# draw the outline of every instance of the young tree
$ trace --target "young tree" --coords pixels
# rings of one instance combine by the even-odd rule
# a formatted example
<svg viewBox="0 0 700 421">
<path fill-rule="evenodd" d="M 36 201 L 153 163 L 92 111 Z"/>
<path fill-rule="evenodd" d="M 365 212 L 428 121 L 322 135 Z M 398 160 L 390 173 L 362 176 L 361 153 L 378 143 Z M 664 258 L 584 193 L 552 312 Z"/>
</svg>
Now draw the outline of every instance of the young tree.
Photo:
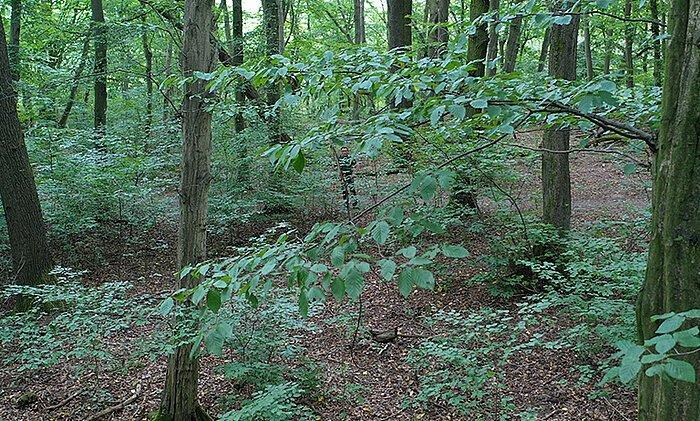
<svg viewBox="0 0 700 421">
<path fill-rule="evenodd" d="M 637 322 L 640 342 L 655 336 L 658 323 L 649 318 L 654 315 L 700 308 L 700 196 L 700 92 L 700 44 L 696 41 L 700 30 L 700 19 L 696 18 L 700 6 L 700 0 L 673 0 L 671 7 L 669 27 L 672 36 L 668 49 L 663 91 L 661 127 L 657 144 L 658 151 L 654 161 L 651 237 L 645 281 L 637 302 Z M 639 384 L 639 421 L 665 421 L 670 420 L 687 421 L 700 419 L 700 387 L 695 384 L 658 376 L 649 377 L 641 374 Z M 700 367 L 700 352 L 672 357 L 690 363 L 697 371 Z"/>
<path fill-rule="evenodd" d="M 148 29 L 146 25 L 146 19 L 144 14 L 142 33 L 142 45 L 145 62 L 146 102 L 146 109 L 145 128 L 147 133 L 150 132 L 153 118 L 153 53 L 151 49 L 148 34 Z"/>
<path fill-rule="evenodd" d="M 660 34 L 659 16 L 658 5 L 658 0 L 650 0 L 649 3 L 652 23 L 651 24 L 651 30 L 653 46 L 653 72 L 654 82 L 656 86 L 661 86 L 662 82 L 662 68 L 663 64 L 661 58 L 661 41 L 658 39 Z"/>
<path fill-rule="evenodd" d="M 498 55 L 499 42 L 497 28 L 499 17 L 499 12 L 500 4 L 499 0 L 490 0 L 489 5 L 489 9 L 491 20 L 488 25 L 488 37 L 486 65 L 485 71 L 487 76 L 492 76 L 496 74 L 496 67 L 494 61 Z"/>
<path fill-rule="evenodd" d="M 36 187 L 17 111 L 17 98 L 13 86 L 8 52 L 2 19 L 0 19 L 0 166 L 0 191 L 9 237 L 14 276 L 11 280 L 21 284 L 36 284 L 42 282 L 52 267 L 52 263 Z"/>
<path fill-rule="evenodd" d="M 624 39 L 625 43 L 624 50 L 624 56 L 626 80 L 626 86 L 630 88 L 634 87 L 634 64 L 633 57 L 634 29 L 634 25 L 628 21 L 625 24 Z M 632 19 L 632 0 L 625 0 L 624 9 L 624 18 L 628 20 Z"/>
<path fill-rule="evenodd" d="M 206 257 L 206 236 L 208 191 L 211 179 L 212 116 L 206 105 L 207 94 L 206 81 L 195 79 L 185 83 L 182 124 L 183 146 L 179 195 L 180 199 L 180 212 L 178 238 L 178 269 L 202 262 Z M 197 358 L 190 358 L 191 344 L 178 347 L 168 360 L 166 383 L 160 410 L 161 419 L 190 421 L 210 419 L 201 408 L 197 400 L 199 363 Z M 215 47 L 211 42 L 213 0 L 186 0 L 183 33 L 182 69 L 185 77 L 191 77 L 194 72 L 211 72 L 216 58 Z M 177 280 L 177 288 L 191 288 L 197 283 L 190 275 Z"/>
<path fill-rule="evenodd" d="M 474 34 L 469 36 L 467 47 L 467 61 L 472 62 L 476 61 L 475 65 L 476 67 L 471 73 L 472 76 L 481 77 L 485 75 L 485 64 L 487 53 L 489 37 L 486 22 L 479 23 Z M 473 22 L 489 11 L 489 0 L 471 0 L 470 7 L 470 19 Z"/>
<path fill-rule="evenodd" d="M 568 153 L 553 153 L 543 152 L 542 158 L 543 221 L 565 231 L 570 228 L 571 208 L 571 191 Z M 550 34 L 550 49 L 548 69 L 549 75 L 555 78 L 569 80 L 576 80 L 577 42 L 579 15 L 570 15 L 572 20 L 567 24 L 563 25 L 553 24 Z M 543 135 L 542 145 L 544 149 L 556 151 L 565 151 L 569 149 L 570 135 L 570 129 L 562 127 L 546 128 Z"/>
<path fill-rule="evenodd" d="M 354 40 L 355 44 L 362 44 L 366 43 L 365 13 L 365 0 L 354 0 L 354 12 L 353 16 L 354 26 Z"/>
<path fill-rule="evenodd" d="M 590 18 L 589 16 L 584 16 L 582 20 L 583 29 L 584 35 L 584 51 L 586 66 L 586 74 L 589 81 L 593 79 L 595 75 L 594 74 L 593 61 L 591 48 L 591 44 L 590 23 L 589 24 Z"/>
<path fill-rule="evenodd" d="M 78 65 L 74 71 L 69 96 L 63 111 L 57 123 L 58 128 L 65 128 L 66 126 L 76 98 L 78 89 L 80 85 L 80 80 L 88 59 L 90 43 L 90 37 L 88 33 L 85 37 L 85 40 L 83 44 L 81 55 Z"/>
<path fill-rule="evenodd" d="M 507 73 L 514 72 L 520 45 L 520 37 L 522 29 L 523 19 L 522 14 L 517 14 L 510 23 L 505 49 L 503 71 Z"/>
<path fill-rule="evenodd" d="M 107 74 L 107 47 L 106 28 L 102 0 L 91 0 L 92 24 L 92 37 L 94 44 L 94 72 L 95 76 L 94 85 L 94 127 L 98 133 L 103 133 L 106 125 L 107 97 L 107 86 L 106 82 Z"/>
<path fill-rule="evenodd" d="M 235 66 L 241 66 L 244 61 L 243 19 L 243 12 L 241 0 L 232 0 L 232 20 L 231 24 L 232 28 L 231 63 Z M 237 111 L 235 119 L 235 129 L 238 134 L 245 129 L 245 121 L 242 113 Z M 239 104 L 243 104 L 245 98 L 242 90 L 240 87 L 236 92 L 236 99 Z"/>
</svg>

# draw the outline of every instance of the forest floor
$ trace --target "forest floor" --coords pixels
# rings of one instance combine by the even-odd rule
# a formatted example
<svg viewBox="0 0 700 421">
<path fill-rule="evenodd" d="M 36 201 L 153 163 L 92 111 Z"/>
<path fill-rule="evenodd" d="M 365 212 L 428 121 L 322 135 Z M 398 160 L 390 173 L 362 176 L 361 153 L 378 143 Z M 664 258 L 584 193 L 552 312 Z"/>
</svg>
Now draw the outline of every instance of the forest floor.
<svg viewBox="0 0 700 421">
<path fill-rule="evenodd" d="M 426 405 L 411 405 L 410 400 L 420 395 L 420 378 L 424 373 L 408 362 L 426 338 L 440 338 L 450 334 L 448 325 L 425 322 L 437 312 L 473 313 L 483 308 L 499 309 L 517 321 L 517 309 L 512 303 L 492 297 L 484 287 L 468 282 L 481 269 L 476 265 L 452 263 L 443 276 L 438 276 L 436 292 L 417 291 L 407 299 L 402 298 L 395 286 L 370 276 L 362 298 L 362 327 L 352 349 L 358 303 L 339 304 L 332 299 L 309 318 L 315 329 L 295 333 L 289 340 L 302 347 L 305 360 L 315 366 L 319 392 L 304 402 L 325 420 L 459 420 L 467 417 L 440 402 L 430 402 Z M 603 349 L 597 357 L 583 356 L 570 349 L 540 348 L 517 351 L 501 365 L 492 364 L 493 371 L 501 371 L 499 384 L 483 384 L 485 395 L 474 399 L 473 419 L 517 419 L 498 415 L 506 404 L 511 406 L 510 414 L 520 413 L 541 420 L 636 420 L 635 391 L 615 384 L 606 386 L 607 396 L 597 397 L 594 391 L 598 373 L 590 381 L 581 381 L 581 369 L 610 353 L 612 349 Z M 142 420 L 157 408 L 164 383 L 165 358 L 150 360 L 142 356 L 139 364 L 132 364 L 129 369 L 78 375 L 72 363 L 61 364 L 50 368 L 19 373 L 16 366 L 3 365 L 0 369 L 0 421 L 23 420 L 85 420 L 101 410 L 136 396 L 128 404 L 102 419 L 121 420 Z M 131 279 L 138 294 L 157 294 L 170 289 L 175 255 L 175 228 L 159 226 L 145 235 L 131 237 L 128 227 L 87 236 L 74 244 L 70 253 L 57 258 L 66 267 L 80 255 L 81 269 L 90 270 L 84 277 L 90 284 Z M 625 176 L 611 157 L 592 154 L 572 155 L 573 222 L 582 230 L 591 222 L 620 218 L 621 214 L 643 210 L 649 205 L 648 174 Z M 241 388 L 214 368 L 223 361 L 235 360 L 235 355 L 228 353 L 223 358 L 205 357 L 201 361 L 200 398 L 203 407 L 215 415 L 227 411 L 218 397 Z M 233 227 L 221 235 L 212 236 L 210 249 L 212 255 L 225 255 L 228 247 L 241 244 L 264 231 L 268 225 L 249 224 Z M 517 191 L 524 206 L 534 207 L 539 201 L 539 176 L 536 164 L 523 169 L 525 182 Z M 110 339 L 110 344 L 125 354 L 136 347 L 136 339 L 147 336 L 154 326 L 145 326 Z M 489 251 L 483 236 L 464 231 L 450 234 L 476 257 Z M 371 341 L 368 329 L 380 331 L 396 329 L 402 336 L 387 345 Z M 574 322 L 562 316 L 546 329 L 553 334 Z M 17 407 L 18 398 L 28 392 L 34 393 L 36 400 L 21 408 Z"/>
</svg>

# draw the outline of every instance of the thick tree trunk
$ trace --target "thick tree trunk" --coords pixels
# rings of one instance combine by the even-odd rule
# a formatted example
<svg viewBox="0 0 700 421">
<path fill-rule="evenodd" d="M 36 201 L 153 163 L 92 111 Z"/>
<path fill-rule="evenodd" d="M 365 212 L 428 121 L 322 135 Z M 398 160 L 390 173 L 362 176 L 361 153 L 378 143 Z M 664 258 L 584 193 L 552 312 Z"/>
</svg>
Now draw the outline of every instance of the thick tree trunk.
<svg viewBox="0 0 700 421">
<path fill-rule="evenodd" d="M 543 152 L 542 158 L 543 221 L 565 231 L 570 228 L 571 210 L 571 186 L 570 181 L 569 158 L 567 153 L 551 153 Z M 573 15 L 571 21 L 568 25 L 555 25 L 551 26 L 549 62 L 548 66 L 550 76 L 560 79 L 571 80 L 576 80 L 577 42 L 579 15 Z M 555 128 L 547 128 L 544 132 L 542 144 L 544 149 L 559 151 L 565 151 L 569 149 L 570 137 L 570 129 L 557 127 Z"/>
<path fill-rule="evenodd" d="M 471 76 L 480 77 L 485 76 L 485 64 L 487 53 L 489 39 L 487 27 L 487 23 L 482 23 L 477 26 L 475 34 L 469 36 L 467 47 L 467 62 L 475 62 L 475 69 L 469 72 Z M 489 0 L 471 0 L 470 7 L 470 19 L 472 22 L 488 12 L 489 8 Z"/>
<path fill-rule="evenodd" d="M 523 19 L 522 15 L 517 15 L 511 22 L 508 33 L 505 49 L 503 71 L 507 73 L 514 72 L 520 45 L 520 39 Z"/>
<path fill-rule="evenodd" d="M 639 340 L 644 341 L 654 336 L 659 323 L 649 320 L 654 315 L 700 308 L 700 193 L 700 89 L 700 45 L 696 38 L 700 30 L 700 0 L 673 0 L 671 8 L 669 27 L 672 36 L 668 49 L 662 104 L 662 116 L 658 142 L 658 152 L 655 158 L 652 205 L 652 234 L 645 282 L 638 299 L 637 316 Z M 651 377 L 641 374 L 639 384 L 639 421 L 700 420 L 700 386 L 694 384 L 657 376 Z M 685 361 L 700 369 L 700 353 L 673 357 Z M 691 324 L 680 329 L 691 328 Z"/>
<path fill-rule="evenodd" d="M 182 118 L 183 148 L 180 187 L 180 212 L 178 242 L 178 269 L 202 262 L 206 257 L 206 233 L 208 192 L 211 179 L 212 115 L 206 106 L 206 82 L 201 80 L 186 82 Z M 191 345 L 177 347 L 175 354 L 169 356 L 165 388 L 160 411 L 161 418 L 176 421 L 185 421 L 209 419 L 197 402 L 198 376 L 198 359 L 189 357 Z M 194 71 L 209 72 L 213 69 L 216 56 L 216 48 L 211 42 L 213 0 L 186 0 L 185 7 L 182 63 L 184 76 L 190 77 Z M 188 276 L 177 282 L 176 288 L 191 288 L 197 281 Z"/>
<path fill-rule="evenodd" d="M 153 119 L 153 54 L 151 50 L 145 19 L 145 16 L 143 20 L 144 25 L 142 29 L 142 44 L 145 62 L 146 102 L 146 110 L 145 127 L 146 133 L 150 133 Z"/>
<path fill-rule="evenodd" d="M 280 54 L 280 30 L 279 32 L 280 23 L 279 0 L 262 0 L 263 14 L 263 26 L 265 33 L 267 57 Z M 279 113 L 275 112 L 273 116 L 269 119 L 271 135 L 270 138 L 273 144 L 281 142 L 282 138 L 279 117 Z M 267 105 L 271 108 L 275 105 L 280 98 L 280 91 L 277 85 L 267 88 Z"/>
<path fill-rule="evenodd" d="M 590 82 L 594 77 L 594 72 L 592 55 L 591 46 L 591 38 L 589 24 L 590 16 L 584 16 L 582 20 L 583 25 L 584 37 L 584 50 L 586 65 L 586 70 L 587 78 Z"/>
<path fill-rule="evenodd" d="M 20 48 L 20 35 L 21 27 L 22 5 L 21 0 L 11 0 L 10 36 L 10 43 L 8 48 L 10 68 L 11 70 L 12 80 L 16 81 L 20 80 L 21 53 Z"/>
<path fill-rule="evenodd" d="M 412 43 L 411 16 L 412 14 L 412 0 L 387 0 L 387 4 L 388 46 L 389 50 L 394 50 L 399 49 L 405 51 L 410 50 Z"/>
<path fill-rule="evenodd" d="M 547 58 L 549 50 L 550 41 L 551 35 L 551 28 L 547 27 L 545 31 L 543 38 L 538 64 L 538 72 L 543 71 L 547 62 Z"/>
<path fill-rule="evenodd" d="M 428 47 L 427 54 L 429 57 L 436 58 L 441 56 L 447 51 L 448 35 L 446 25 L 448 21 L 449 5 L 449 0 L 430 0 L 427 4 L 427 22 L 429 27 L 428 38 Z"/>
<path fill-rule="evenodd" d="M 243 12 L 241 0 L 232 0 L 232 34 L 233 38 L 232 55 L 232 65 L 237 66 L 241 66 L 244 61 L 243 19 Z M 238 134 L 245 129 L 245 122 L 242 112 L 237 112 L 235 119 L 235 129 Z M 243 104 L 245 97 L 241 87 L 239 87 L 236 92 L 236 100 L 238 104 Z"/>
<path fill-rule="evenodd" d="M 488 27 L 488 36 L 486 68 L 485 71 L 487 76 L 492 76 L 496 74 L 496 68 L 495 61 L 498 55 L 499 43 L 497 28 L 497 22 L 499 18 L 499 9 L 500 7 L 499 0 L 489 0 L 489 11 L 493 21 L 489 22 Z"/>
<path fill-rule="evenodd" d="M 88 59 L 90 44 L 90 36 L 87 34 L 83 46 L 79 63 L 74 72 L 70 93 L 62 114 L 57 123 L 58 128 L 65 128 L 76 99 L 78 89 L 80 85 L 80 80 Z"/>
<path fill-rule="evenodd" d="M 354 0 L 354 12 L 353 16 L 354 26 L 354 40 L 355 44 L 362 44 L 366 43 L 365 13 L 365 0 Z"/>
<path fill-rule="evenodd" d="M 9 237 L 14 276 L 9 281 L 33 285 L 44 281 L 52 266 L 38 195 L 17 111 L 17 100 L 13 85 L 5 35 L 2 19 L 0 19 L 0 166 L 0 191 Z"/>
<path fill-rule="evenodd" d="M 634 31 L 634 26 L 629 22 L 625 22 L 625 41 L 624 56 L 626 80 L 626 86 L 630 88 L 634 87 L 634 70 L 633 53 Z M 632 19 L 632 0 L 625 0 L 624 11 L 624 15 L 625 19 Z"/>
<path fill-rule="evenodd" d="M 95 56 L 94 65 L 94 72 L 95 76 L 94 87 L 94 127 L 98 133 L 104 133 L 106 122 L 107 100 L 107 86 L 106 82 L 107 74 L 107 45 L 106 28 L 102 0 L 91 0 L 92 21 L 93 29 L 92 37 L 94 44 L 94 52 Z"/>
<path fill-rule="evenodd" d="M 651 31 L 653 39 L 653 72 L 654 82 L 656 86 L 662 86 L 662 68 L 663 64 L 661 58 L 661 42 L 658 38 L 660 34 L 658 4 L 658 0 L 649 0 L 652 23 L 651 24 Z"/>
</svg>

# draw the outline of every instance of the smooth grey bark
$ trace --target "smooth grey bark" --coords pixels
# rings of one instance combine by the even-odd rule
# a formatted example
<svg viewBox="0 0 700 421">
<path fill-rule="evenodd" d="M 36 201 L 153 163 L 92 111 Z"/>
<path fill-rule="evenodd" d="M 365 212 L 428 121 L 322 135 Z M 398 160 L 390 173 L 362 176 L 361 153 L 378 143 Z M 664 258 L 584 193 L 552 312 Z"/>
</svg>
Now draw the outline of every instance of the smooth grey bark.
<svg viewBox="0 0 700 421">
<path fill-rule="evenodd" d="M 496 74 L 497 67 L 494 62 L 498 56 L 499 50 L 499 39 L 497 31 L 497 23 L 499 19 L 499 12 L 500 4 L 499 0 L 489 0 L 489 12 L 493 20 L 488 25 L 488 37 L 486 65 L 485 74 L 488 76 L 492 76 Z"/>
<path fill-rule="evenodd" d="M 522 29 L 523 19 L 522 15 L 517 15 L 511 22 L 508 33 L 505 49 L 504 58 L 503 71 L 507 73 L 514 72 L 515 70 L 520 44 L 520 38 Z"/>
<path fill-rule="evenodd" d="M 98 133 L 104 133 L 106 123 L 107 101 L 107 85 L 106 81 L 107 75 L 107 36 L 102 0 L 91 0 L 92 24 L 92 39 L 94 43 L 94 73 L 95 77 L 94 84 L 94 127 Z"/>
<path fill-rule="evenodd" d="M 353 10 L 354 36 L 354 40 L 355 44 L 362 44 L 366 43 L 366 37 L 365 14 L 365 0 L 354 0 L 353 5 L 354 5 Z"/>
<path fill-rule="evenodd" d="M 14 90 L 3 23 L 0 18 L 0 169 L 0 196 L 7 225 L 14 276 L 9 281 L 21 284 L 35 285 L 46 280 L 52 265 L 38 194 L 17 111 L 17 96 Z"/>
<path fill-rule="evenodd" d="M 180 207 L 178 238 L 178 271 L 187 266 L 199 264 L 206 259 L 206 236 L 208 191 L 211 179 L 212 116 L 206 105 L 207 96 L 206 81 L 196 79 L 186 82 L 182 118 L 183 147 L 179 193 Z M 181 345 L 168 358 L 166 382 L 158 418 L 176 421 L 207 420 L 211 419 L 202 409 L 197 401 L 199 363 L 197 358 L 190 358 L 191 345 Z M 189 78 L 195 71 L 212 72 L 216 58 L 216 47 L 212 42 L 211 32 L 213 28 L 213 0 L 186 0 L 183 31 L 182 67 L 184 76 Z M 191 288 L 198 282 L 189 275 L 181 279 L 176 275 L 176 288 Z"/>
<path fill-rule="evenodd" d="M 591 38 L 589 24 L 590 17 L 585 15 L 582 19 L 584 38 L 584 51 L 586 66 L 586 70 L 587 78 L 590 82 L 594 77 L 594 71 L 592 55 L 591 46 Z"/>
<path fill-rule="evenodd" d="M 571 221 L 571 185 L 570 180 L 569 157 L 567 153 L 555 153 L 543 152 L 542 158 L 543 221 L 548 223 L 563 231 L 569 230 Z M 549 75 L 555 78 L 569 80 L 576 80 L 577 42 L 579 15 L 572 15 L 571 22 L 567 25 L 552 25 L 550 38 L 550 50 L 548 67 Z M 568 151 L 570 142 L 570 129 L 562 127 L 545 128 L 542 144 L 544 149 L 556 151 Z M 562 3 L 559 10 L 563 9 Z"/>
<path fill-rule="evenodd" d="M 65 128 L 67 124 L 73 106 L 75 102 L 80 83 L 81 76 L 86 65 L 89 53 L 90 45 L 90 37 L 88 33 L 85 37 L 79 62 L 74 72 L 68 99 L 60 118 L 57 123 L 58 128 Z"/>
<path fill-rule="evenodd" d="M 542 43 L 538 64 L 538 72 L 543 71 L 547 62 L 547 58 L 549 50 L 551 30 L 549 26 L 545 31 Z"/>
</svg>

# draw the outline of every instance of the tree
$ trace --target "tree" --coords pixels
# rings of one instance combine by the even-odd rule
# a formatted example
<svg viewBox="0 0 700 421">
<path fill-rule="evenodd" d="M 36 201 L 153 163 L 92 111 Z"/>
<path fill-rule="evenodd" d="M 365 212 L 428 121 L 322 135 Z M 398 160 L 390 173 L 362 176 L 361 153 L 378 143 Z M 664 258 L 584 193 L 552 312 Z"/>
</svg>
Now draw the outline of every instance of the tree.
<svg viewBox="0 0 700 421">
<path fill-rule="evenodd" d="M 0 167 L 0 191 L 9 237 L 14 276 L 14 281 L 20 284 L 37 284 L 45 280 L 52 267 L 52 263 L 38 195 L 17 111 L 17 97 L 13 87 L 8 51 L 2 19 L 0 19 L 0 87 L 1 91 L 0 102 Z"/>
<path fill-rule="evenodd" d="M 669 28 L 672 35 L 668 49 L 663 91 L 661 126 L 657 143 L 658 151 L 655 158 L 653 183 L 651 237 L 645 281 L 637 302 L 637 323 L 640 342 L 654 337 L 659 324 L 649 318 L 654 315 L 700 308 L 700 176 L 700 72 L 700 44 L 693 40 L 700 31 L 700 21 L 693 13 L 700 9 L 700 0 L 674 0 L 669 18 Z M 665 377 L 641 375 L 639 383 L 639 421 L 700 420 L 700 387 L 696 384 L 680 381 Z M 673 356 L 692 365 L 697 369 L 700 365 L 700 354 Z"/>
<path fill-rule="evenodd" d="M 661 41 L 658 39 L 660 34 L 659 16 L 658 7 L 658 0 L 651 0 L 649 1 L 652 24 L 651 22 L 651 30 L 653 46 L 653 72 L 654 82 L 656 86 L 661 86 L 662 82 L 662 71 L 661 48 Z"/>
<path fill-rule="evenodd" d="M 515 69 L 516 63 L 520 45 L 520 37 L 522 29 L 522 24 L 523 18 L 521 14 L 517 14 L 510 23 L 505 49 L 503 71 L 507 73 L 512 73 Z"/>
<path fill-rule="evenodd" d="M 634 65 L 633 56 L 634 26 L 629 21 L 625 23 L 624 39 L 625 43 L 624 50 L 624 56 L 626 80 L 626 85 L 630 88 L 634 87 Z M 625 0 L 624 9 L 624 18 L 628 20 L 632 18 L 632 0 Z"/>
<path fill-rule="evenodd" d="M 244 61 L 243 19 L 243 12 L 241 0 L 232 0 L 232 32 L 231 53 L 232 58 L 230 63 L 235 66 L 241 66 Z M 235 119 L 235 129 L 238 134 L 245 129 L 245 121 L 242 113 L 237 111 Z M 238 104 L 242 104 L 245 99 L 242 89 L 239 87 L 236 92 L 236 99 Z"/>
<path fill-rule="evenodd" d="M 278 4 L 278 0 L 262 0 L 263 16 L 263 27 L 265 35 L 266 45 L 266 53 L 268 58 L 280 54 L 280 41 L 279 19 L 280 17 Z M 279 123 L 279 115 L 275 111 L 269 120 L 271 133 L 271 143 L 278 143 L 281 139 L 281 131 Z M 267 105 L 271 110 L 280 98 L 280 92 L 278 86 L 273 86 L 267 89 Z"/>
<path fill-rule="evenodd" d="M 8 51 L 9 55 L 9 60 L 12 79 L 16 81 L 20 80 L 20 67 L 21 61 L 20 40 L 22 9 L 22 5 L 21 0 L 11 0 L 10 37 L 10 43 Z"/>
<path fill-rule="evenodd" d="M 78 64 L 73 74 L 73 79 L 71 85 L 71 87 L 67 101 L 63 111 L 57 123 L 58 128 L 65 128 L 77 95 L 77 92 L 80 85 L 80 80 L 88 58 L 90 43 L 90 36 L 87 34 L 84 41 L 80 59 Z"/>
<path fill-rule="evenodd" d="M 153 118 L 153 53 L 151 49 L 148 34 L 148 29 L 146 25 L 146 20 L 144 14 L 142 33 L 142 45 L 145 62 L 146 101 L 146 110 L 145 127 L 147 132 L 150 132 Z"/>
<path fill-rule="evenodd" d="M 354 8 L 354 12 L 353 16 L 354 26 L 354 40 L 355 44 L 362 44 L 366 43 L 365 13 L 365 0 L 353 0 Z"/>
<path fill-rule="evenodd" d="M 588 80 L 592 80 L 595 76 L 594 74 L 593 61 L 591 47 L 591 39 L 589 17 L 585 15 L 582 20 L 584 36 L 584 51 L 586 66 L 586 74 Z"/>
<path fill-rule="evenodd" d="M 428 34 L 428 56 L 434 58 L 442 56 L 447 51 L 448 35 L 446 25 L 448 21 L 448 17 L 450 2 L 449 0 L 429 0 L 426 5 L 429 29 Z"/>
<path fill-rule="evenodd" d="M 547 57 L 549 52 L 549 48 L 551 35 L 551 27 L 546 27 L 541 47 L 537 70 L 539 72 L 543 71 L 547 62 Z"/>
<path fill-rule="evenodd" d="M 107 74 L 107 47 L 106 28 L 102 0 L 91 0 L 92 24 L 92 37 L 94 44 L 94 72 L 95 76 L 94 85 L 94 127 L 98 133 L 104 133 L 106 122 L 107 100 L 107 86 L 106 82 Z"/>
<path fill-rule="evenodd" d="M 180 212 L 178 236 L 178 270 L 202 262 L 206 257 L 206 231 L 209 187 L 211 179 L 212 115 L 206 105 L 207 96 L 206 81 L 198 79 L 188 79 L 185 85 L 182 124 L 183 146 L 179 195 L 180 199 Z M 199 405 L 197 399 L 199 366 L 198 359 L 190 356 L 193 345 L 180 345 L 168 359 L 166 382 L 160 409 L 161 419 L 182 421 L 210 419 Z M 185 7 L 183 38 L 182 67 L 184 76 L 189 78 L 196 72 L 211 72 L 216 58 L 215 47 L 210 40 L 213 23 L 213 0 L 186 0 Z M 190 276 L 178 278 L 176 288 L 191 288 L 197 281 Z"/>
<path fill-rule="evenodd" d="M 476 77 L 481 77 L 485 75 L 485 64 L 487 53 L 489 37 L 488 36 L 487 23 L 483 21 L 477 25 L 475 33 L 469 36 L 467 48 L 467 62 L 475 62 L 475 68 L 470 74 Z M 489 11 L 489 0 L 471 0 L 470 7 L 470 19 L 473 23 Z"/>
<path fill-rule="evenodd" d="M 490 19 L 488 26 L 488 42 L 487 46 L 486 69 L 485 68 L 486 75 L 491 76 L 495 75 L 496 69 L 495 61 L 498 55 L 498 48 L 499 44 L 497 28 L 499 17 L 499 9 L 500 7 L 499 0 L 490 0 L 489 5 Z"/>
<path fill-rule="evenodd" d="M 571 210 L 571 191 L 568 153 L 560 152 L 569 150 L 570 134 L 570 129 L 565 127 L 545 128 L 542 144 L 544 150 L 560 151 L 556 153 L 544 152 L 542 158 L 543 221 L 565 231 L 570 228 Z M 548 69 L 549 75 L 555 78 L 569 80 L 576 80 L 577 42 L 579 15 L 570 15 L 572 20 L 567 24 L 562 25 L 552 24 L 550 35 L 550 49 Z"/>
<path fill-rule="evenodd" d="M 406 51 L 410 49 L 412 45 L 412 31 L 411 26 L 412 4 L 412 0 L 387 0 L 388 46 L 389 50 L 394 50 L 398 49 Z"/>
</svg>

